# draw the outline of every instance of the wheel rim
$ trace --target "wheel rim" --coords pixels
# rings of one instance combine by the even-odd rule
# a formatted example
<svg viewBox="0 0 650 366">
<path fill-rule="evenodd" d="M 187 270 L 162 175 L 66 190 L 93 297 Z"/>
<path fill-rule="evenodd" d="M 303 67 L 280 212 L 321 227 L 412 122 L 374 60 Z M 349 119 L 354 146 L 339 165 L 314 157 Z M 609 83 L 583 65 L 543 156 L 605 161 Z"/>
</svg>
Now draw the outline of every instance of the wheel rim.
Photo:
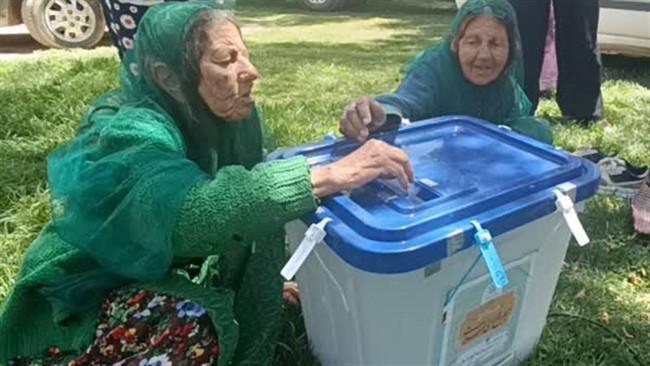
<svg viewBox="0 0 650 366">
<path fill-rule="evenodd" d="M 321 5 L 326 3 L 331 0 L 308 0 L 309 2 L 310 3 L 316 5 Z"/>
<path fill-rule="evenodd" d="M 97 21 L 96 16 L 89 3 L 85 0 L 50 0 L 45 7 L 45 23 L 48 29 L 55 38 L 70 43 L 80 43 L 85 41 L 91 37 L 97 26 Z"/>
</svg>

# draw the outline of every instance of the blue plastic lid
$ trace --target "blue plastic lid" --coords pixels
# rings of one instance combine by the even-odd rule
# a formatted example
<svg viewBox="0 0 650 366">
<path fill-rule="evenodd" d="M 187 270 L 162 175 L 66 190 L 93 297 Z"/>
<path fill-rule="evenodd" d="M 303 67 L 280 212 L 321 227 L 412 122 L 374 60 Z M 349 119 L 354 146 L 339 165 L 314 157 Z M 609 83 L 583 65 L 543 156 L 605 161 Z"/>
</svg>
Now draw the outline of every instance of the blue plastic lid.
<svg viewBox="0 0 650 366">
<path fill-rule="evenodd" d="M 454 116 L 418 122 L 394 132 L 381 134 L 374 137 L 400 147 L 407 152 L 415 172 L 415 187 L 409 192 L 403 191 L 395 181 L 376 180 L 361 188 L 323 200 L 321 210 L 303 219 L 308 224 L 329 216 L 333 221 L 327 226 L 327 244 L 346 262 L 361 270 L 379 273 L 402 273 L 425 267 L 443 259 L 461 249 L 470 247 L 474 230 L 470 222 L 475 219 L 496 236 L 556 211 L 554 190 L 563 183 L 570 183 L 576 186 L 575 199 L 580 202 L 596 194 L 600 175 L 595 164 L 529 138 L 470 117 Z M 359 144 L 350 140 L 332 140 L 282 151 L 272 158 L 287 158 L 303 154 L 313 166 L 330 163 L 352 152 Z M 455 236 L 456 248 L 450 248 L 447 241 Z"/>
</svg>

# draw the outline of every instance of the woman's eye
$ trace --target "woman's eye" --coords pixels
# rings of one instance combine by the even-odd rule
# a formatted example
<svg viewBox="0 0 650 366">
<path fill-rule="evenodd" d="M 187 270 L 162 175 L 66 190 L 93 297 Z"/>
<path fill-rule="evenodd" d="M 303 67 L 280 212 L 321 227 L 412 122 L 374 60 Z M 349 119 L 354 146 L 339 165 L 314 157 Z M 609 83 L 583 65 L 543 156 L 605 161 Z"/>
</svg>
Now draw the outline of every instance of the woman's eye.
<svg viewBox="0 0 650 366">
<path fill-rule="evenodd" d="M 231 52 L 230 50 L 230 55 L 229 62 L 232 63 L 236 62 L 238 58 L 239 55 L 238 51 L 234 50 L 232 50 Z"/>
<path fill-rule="evenodd" d="M 213 55 L 213 61 L 218 64 L 223 66 L 227 66 L 229 64 L 236 62 L 238 57 L 238 52 L 235 50 L 230 50 L 232 51 L 228 51 L 218 52 Z"/>
</svg>

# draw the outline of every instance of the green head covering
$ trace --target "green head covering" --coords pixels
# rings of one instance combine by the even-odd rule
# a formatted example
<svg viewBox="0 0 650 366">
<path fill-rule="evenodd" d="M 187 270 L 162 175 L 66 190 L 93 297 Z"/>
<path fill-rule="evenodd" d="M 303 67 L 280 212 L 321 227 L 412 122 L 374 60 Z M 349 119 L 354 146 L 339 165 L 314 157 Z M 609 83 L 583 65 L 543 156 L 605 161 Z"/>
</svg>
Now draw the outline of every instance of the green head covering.
<svg viewBox="0 0 650 366">
<path fill-rule="evenodd" d="M 404 117 L 414 120 L 450 115 L 467 115 L 477 117 L 498 124 L 509 124 L 511 120 L 530 115 L 530 104 L 521 87 L 523 83 L 523 66 L 520 37 L 518 31 L 515 11 L 506 0 L 469 0 L 460 9 L 443 39 L 438 43 L 425 49 L 406 65 L 402 71 L 405 75 L 405 79 L 394 95 L 384 95 L 377 98 L 382 103 L 395 106 L 402 110 Z M 501 76 L 488 85 L 480 86 L 475 85 L 465 78 L 458 60 L 456 44 L 470 20 L 479 16 L 490 16 L 500 21 L 506 28 L 509 39 L 509 60 Z"/>
<path fill-rule="evenodd" d="M 199 69 L 200 50 L 202 34 L 211 21 L 219 20 L 232 21 L 228 11 L 234 6 L 234 0 L 204 1 L 184 3 L 167 3 L 152 7 L 143 18 L 139 25 L 133 51 L 126 53 L 121 72 L 121 85 L 126 98 L 133 103 L 145 100 L 152 103 L 153 108 L 162 109 L 172 117 L 184 136 L 188 150 L 189 157 L 208 173 L 213 174 L 220 166 L 236 164 L 250 168 L 262 160 L 262 128 L 261 113 L 254 107 L 251 119 L 235 122 L 226 122 L 213 114 L 198 93 L 198 85 L 201 77 Z M 164 64 L 173 72 L 179 82 L 178 86 L 183 97 L 180 101 L 170 97 L 157 85 L 153 77 L 153 69 L 156 64 Z"/>
</svg>

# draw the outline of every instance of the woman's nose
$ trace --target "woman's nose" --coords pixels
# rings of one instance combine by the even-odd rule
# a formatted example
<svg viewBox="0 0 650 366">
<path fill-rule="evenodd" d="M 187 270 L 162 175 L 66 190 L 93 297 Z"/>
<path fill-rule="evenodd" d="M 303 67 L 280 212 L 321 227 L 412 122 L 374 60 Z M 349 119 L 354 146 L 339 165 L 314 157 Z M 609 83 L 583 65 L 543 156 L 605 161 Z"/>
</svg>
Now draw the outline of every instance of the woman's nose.
<svg viewBox="0 0 650 366">
<path fill-rule="evenodd" d="M 477 57 L 482 58 L 491 58 L 491 53 L 489 49 L 489 46 L 485 43 L 484 43 L 479 47 Z"/>
<path fill-rule="evenodd" d="M 248 58 L 242 57 L 241 60 L 241 70 L 239 74 L 239 79 L 242 81 L 252 81 L 256 80 L 259 76 L 258 72 L 256 68 Z"/>
</svg>

